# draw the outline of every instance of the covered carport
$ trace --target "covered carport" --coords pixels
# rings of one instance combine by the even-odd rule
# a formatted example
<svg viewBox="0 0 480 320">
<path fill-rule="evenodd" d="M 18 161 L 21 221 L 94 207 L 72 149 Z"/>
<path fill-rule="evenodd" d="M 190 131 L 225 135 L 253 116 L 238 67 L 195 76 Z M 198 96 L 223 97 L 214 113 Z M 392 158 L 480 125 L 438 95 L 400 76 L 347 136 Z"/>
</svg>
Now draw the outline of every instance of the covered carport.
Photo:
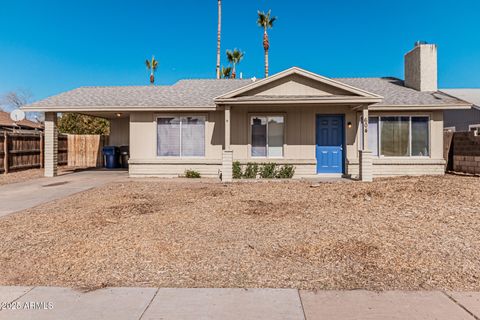
<svg viewBox="0 0 480 320">
<path fill-rule="evenodd" d="M 51 177 L 57 176 L 58 172 L 58 118 L 60 114 L 68 112 L 73 112 L 106 119 L 110 122 L 110 131 L 108 141 L 108 145 L 119 147 L 122 146 L 129 146 L 129 123 L 130 113 L 119 110 L 92 111 L 87 109 L 75 108 L 46 108 L 36 107 L 33 105 L 21 108 L 27 112 L 32 111 L 45 113 L 44 134 L 44 176 Z"/>
</svg>

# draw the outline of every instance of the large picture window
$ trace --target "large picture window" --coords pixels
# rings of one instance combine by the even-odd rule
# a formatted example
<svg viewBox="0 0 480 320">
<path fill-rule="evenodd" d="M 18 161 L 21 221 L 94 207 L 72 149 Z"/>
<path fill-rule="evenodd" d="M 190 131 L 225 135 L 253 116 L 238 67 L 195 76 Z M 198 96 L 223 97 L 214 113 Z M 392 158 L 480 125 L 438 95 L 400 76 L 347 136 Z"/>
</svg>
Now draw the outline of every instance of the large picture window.
<svg viewBox="0 0 480 320">
<path fill-rule="evenodd" d="M 157 156 L 178 157 L 201 157 L 205 156 L 205 116 L 173 116 L 171 117 L 161 117 L 157 118 Z"/>
<path fill-rule="evenodd" d="M 405 117 L 380 117 L 380 135 L 381 139 L 380 141 L 381 147 L 380 154 L 384 156 L 410 156 L 409 129 L 409 117 Z"/>
<path fill-rule="evenodd" d="M 251 157 L 283 157 L 284 132 L 284 116 L 251 116 Z"/>
<path fill-rule="evenodd" d="M 430 155 L 429 148 L 429 116 L 382 116 L 380 117 L 369 117 L 368 140 L 368 148 L 372 151 L 372 155 L 376 156 L 395 157 L 404 157 L 415 156 L 424 157 Z"/>
</svg>

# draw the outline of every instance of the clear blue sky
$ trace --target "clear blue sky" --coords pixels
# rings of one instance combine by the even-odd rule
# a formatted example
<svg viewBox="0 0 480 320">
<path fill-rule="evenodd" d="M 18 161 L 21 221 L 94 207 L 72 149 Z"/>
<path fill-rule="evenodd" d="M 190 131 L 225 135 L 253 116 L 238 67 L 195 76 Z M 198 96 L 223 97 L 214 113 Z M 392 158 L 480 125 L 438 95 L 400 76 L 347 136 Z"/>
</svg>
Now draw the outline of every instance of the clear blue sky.
<svg viewBox="0 0 480 320">
<path fill-rule="evenodd" d="M 89 85 L 148 85 L 148 73 L 144 65 L 144 60 L 154 54 L 160 63 L 156 78 L 159 84 L 170 84 L 181 78 L 209 78 L 215 76 L 217 12 L 217 0 L 138 1 L 100 0 L 64 1 L 2 0 L 0 10 L 0 93 L 21 88 L 29 90 L 35 100 L 77 87 Z M 278 0 L 223 0 L 222 61 L 225 49 L 237 47 L 246 52 L 245 58 L 238 68 L 247 77 L 262 77 L 263 71 L 262 31 L 255 25 L 257 9 L 266 10 L 270 8 L 279 19 L 270 34 L 271 45 L 270 56 L 271 74 L 293 66 L 298 66 L 329 77 L 403 76 L 403 54 L 411 48 L 416 40 L 425 40 L 439 45 L 439 87 L 480 87 L 480 1 L 412 0 L 397 1 L 373 0 L 356 1 Z"/>
</svg>

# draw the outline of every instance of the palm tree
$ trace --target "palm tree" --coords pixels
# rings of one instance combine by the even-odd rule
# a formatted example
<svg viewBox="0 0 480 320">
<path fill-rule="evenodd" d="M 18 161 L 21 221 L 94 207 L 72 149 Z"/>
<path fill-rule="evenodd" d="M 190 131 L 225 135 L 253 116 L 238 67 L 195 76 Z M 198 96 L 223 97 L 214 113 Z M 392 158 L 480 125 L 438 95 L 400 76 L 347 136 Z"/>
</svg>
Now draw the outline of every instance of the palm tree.
<svg viewBox="0 0 480 320">
<path fill-rule="evenodd" d="M 216 78 L 220 80 L 221 74 L 220 70 L 221 56 L 221 8 L 221 0 L 218 0 L 218 22 L 217 41 L 217 52 L 216 71 Z"/>
<path fill-rule="evenodd" d="M 226 79 L 230 78 L 232 69 L 231 67 L 223 67 L 222 65 L 221 70 L 221 78 L 222 76 L 225 80 Z"/>
<path fill-rule="evenodd" d="M 229 62 L 233 65 L 231 77 L 234 79 L 236 78 L 236 65 L 240 63 L 244 56 L 244 53 L 241 51 L 237 49 L 232 50 L 234 51 L 228 50 L 226 52 L 227 58 Z"/>
<path fill-rule="evenodd" d="M 268 29 L 273 27 L 273 23 L 275 22 L 277 18 L 275 17 L 271 17 L 271 11 L 270 9 L 267 13 L 258 11 L 258 18 L 257 23 L 260 27 L 264 29 L 263 42 L 264 49 L 265 55 L 265 77 L 268 77 L 269 67 L 268 59 L 269 41 L 267 30 Z"/>
<path fill-rule="evenodd" d="M 147 69 L 151 71 L 150 76 L 150 81 L 151 85 L 153 85 L 155 80 L 154 75 L 155 71 L 156 71 L 158 66 L 158 62 L 154 57 L 152 54 L 152 58 L 150 62 L 148 59 L 145 62 Z"/>
</svg>

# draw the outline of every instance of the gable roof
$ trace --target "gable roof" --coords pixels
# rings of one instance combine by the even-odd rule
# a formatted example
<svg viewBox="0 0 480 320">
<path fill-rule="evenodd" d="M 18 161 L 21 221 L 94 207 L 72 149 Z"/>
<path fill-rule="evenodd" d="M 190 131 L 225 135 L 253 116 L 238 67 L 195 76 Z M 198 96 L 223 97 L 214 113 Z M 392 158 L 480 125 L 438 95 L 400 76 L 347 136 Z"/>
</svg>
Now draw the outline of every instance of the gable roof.
<svg viewBox="0 0 480 320">
<path fill-rule="evenodd" d="M 278 101 L 299 101 L 303 99 L 307 104 L 319 101 L 319 96 L 297 95 L 257 95 L 253 98 L 248 96 L 248 92 L 285 77 L 295 74 L 340 90 L 343 94 L 324 95 L 322 99 L 326 102 L 341 102 L 348 101 L 353 102 L 370 103 L 373 109 L 387 109 L 424 107 L 441 109 L 445 108 L 470 108 L 471 104 L 443 92 L 421 92 L 404 86 L 404 82 L 396 78 L 328 78 L 294 67 L 262 80 L 204 79 L 195 79 L 181 80 L 170 86 L 121 86 L 99 87 L 83 87 L 59 94 L 31 104 L 22 108 L 26 111 L 105 111 L 166 110 L 170 107 L 175 109 L 182 108 L 186 110 L 215 109 L 217 104 L 227 101 L 233 98 L 246 103 L 277 100 Z"/>
<path fill-rule="evenodd" d="M 191 79 L 187 80 L 181 80 L 171 86 L 138 86 L 82 87 L 53 96 L 31 104 L 23 108 L 26 111 L 38 109 L 47 109 L 61 107 L 61 108 L 74 110 L 80 107 L 97 107 L 101 110 L 118 107 L 139 107 L 143 109 L 145 107 L 178 107 L 182 106 L 189 107 L 215 106 L 213 99 L 217 96 L 224 93 L 244 86 L 254 81 L 251 80 L 242 80 Z"/>
<path fill-rule="evenodd" d="M 362 99 L 368 99 L 374 102 L 378 102 L 382 100 L 381 96 L 336 80 L 318 75 L 297 67 L 293 67 L 269 77 L 250 84 L 217 97 L 215 100 L 218 103 L 238 101 L 246 100 L 244 97 L 250 92 L 260 89 L 283 79 L 287 79 L 296 76 L 311 80 L 316 84 L 320 84 L 328 86 L 336 92 L 336 94 L 318 95 L 313 95 L 303 96 L 303 99 L 312 100 L 315 98 L 317 100 L 329 100 L 329 101 L 341 98 L 344 99 L 349 98 Z M 284 97 L 276 95 L 278 97 L 290 100 L 297 100 L 302 99 L 302 96 L 291 95 Z M 264 100 L 266 98 L 273 99 L 273 96 L 263 95 L 260 92 L 259 97 L 256 94 L 256 99 Z"/>
<path fill-rule="evenodd" d="M 0 127 L 15 127 L 15 122 L 11 120 L 10 115 L 10 113 L 2 111 L 0 111 Z M 24 128 L 35 129 L 43 129 L 43 125 L 40 123 L 35 122 L 25 119 L 20 121 L 16 122 L 16 125 Z"/>
</svg>

